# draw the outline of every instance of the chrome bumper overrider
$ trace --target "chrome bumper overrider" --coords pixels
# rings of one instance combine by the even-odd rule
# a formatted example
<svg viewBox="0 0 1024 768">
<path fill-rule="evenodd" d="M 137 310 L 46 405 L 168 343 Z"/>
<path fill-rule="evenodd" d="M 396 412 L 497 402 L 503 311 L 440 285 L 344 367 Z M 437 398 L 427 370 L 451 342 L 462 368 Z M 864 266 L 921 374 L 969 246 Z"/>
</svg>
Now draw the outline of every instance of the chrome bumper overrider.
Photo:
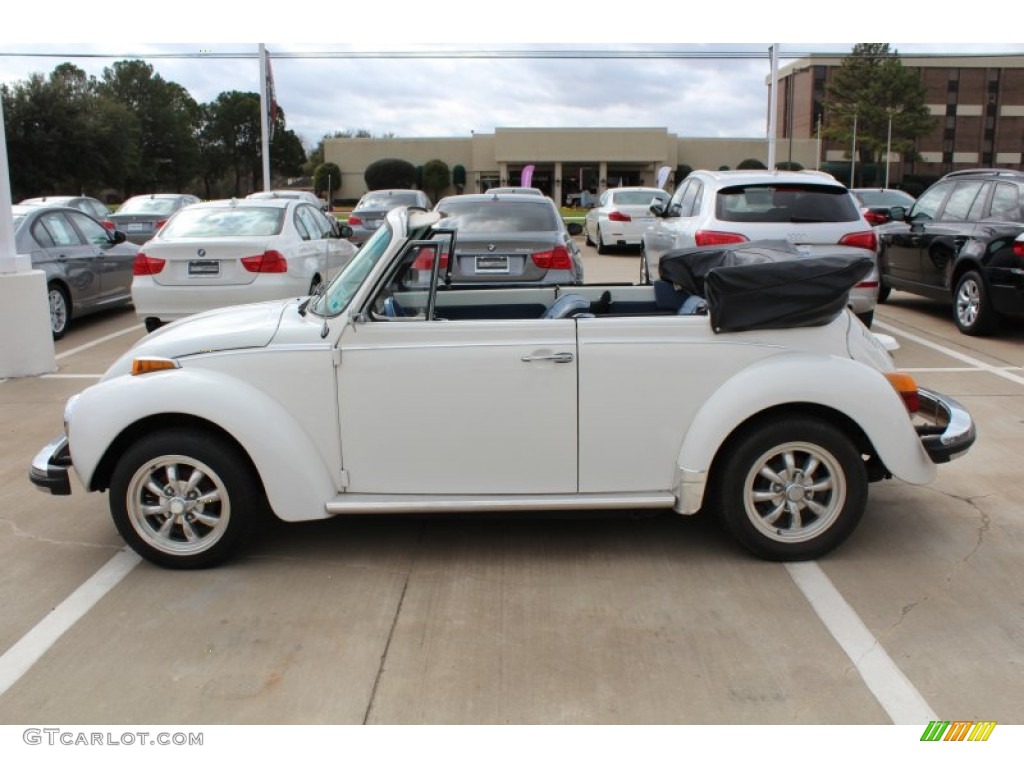
<svg viewBox="0 0 1024 768">
<path fill-rule="evenodd" d="M 32 462 L 29 474 L 30 481 L 41 490 L 56 495 L 71 495 L 71 489 L 69 475 L 69 469 L 72 463 L 69 451 L 67 437 L 63 435 L 53 440 L 37 453 Z"/>
<path fill-rule="evenodd" d="M 976 427 L 968 411 L 952 398 L 926 389 L 919 389 L 920 408 L 917 415 L 928 423 L 915 425 L 923 446 L 934 463 L 945 463 L 967 452 L 976 439 Z"/>
</svg>

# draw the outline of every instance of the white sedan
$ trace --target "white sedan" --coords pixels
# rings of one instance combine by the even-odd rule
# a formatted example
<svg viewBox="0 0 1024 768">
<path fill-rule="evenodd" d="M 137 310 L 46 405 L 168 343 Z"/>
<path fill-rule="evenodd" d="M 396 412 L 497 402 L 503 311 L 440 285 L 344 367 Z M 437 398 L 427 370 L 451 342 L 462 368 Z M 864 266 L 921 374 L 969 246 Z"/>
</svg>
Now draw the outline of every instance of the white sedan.
<svg viewBox="0 0 1024 768">
<path fill-rule="evenodd" d="M 131 293 L 136 312 L 151 332 L 165 323 L 203 311 L 237 304 L 308 295 L 335 277 L 354 255 L 356 248 L 345 237 L 349 230 L 325 215 L 314 205 L 293 198 L 233 199 L 194 204 L 175 213 L 152 240 L 147 241 L 136 258 Z"/>
<path fill-rule="evenodd" d="M 89 492 L 109 491 L 110 512 L 121 535 L 140 555 L 169 568 L 214 566 L 236 552 L 267 507 L 288 522 L 366 513 L 668 509 L 687 515 L 703 510 L 720 516 L 729 532 L 754 555 L 775 560 L 811 559 L 829 552 L 852 533 L 867 505 L 869 483 L 895 477 L 910 483 L 929 483 L 939 464 L 965 453 L 976 437 L 969 413 L 947 396 L 918 388 L 911 376 L 896 369 L 888 349 L 845 308 L 845 291 L 873 262 L 802 259 L 776 266 L 717 266 L 698 276 L 676 258 L 671 271 L 706 285 L 706 301 L 693 302 L 673 285 L 621 285 L 456 287 L 449 281 L 457 231 L 445 228 L 441 214 L 396 208 L 325 292 L 308 298 L 241 306 L 188 318 L 143 338 L 65 408 L 66 433 L 39 451 L 28 474 L 35 486 L 60 496 L 71 493 L 70 468 Z M 750 294 L 752 281 L 773 290 L 800 282 L 809 267 L 819 270 L 794 294 L 801 321 L 793 323 L 790 307 Z"/>
<path fill-rule="evenodd" d="M 666 205 L 672 197 L 662 189 L 643 187 L 621 187 L 606 190 L 600 197 L 597 206 L 587 211 L 584 224 L 584 232 L 587 244 L 597 246 L 598 253 L 605 254 L 612 247 L 635 247 L 641 245 L 644 231 L 656 218 L 649 208 L 654 200 Z"/>
</svg>

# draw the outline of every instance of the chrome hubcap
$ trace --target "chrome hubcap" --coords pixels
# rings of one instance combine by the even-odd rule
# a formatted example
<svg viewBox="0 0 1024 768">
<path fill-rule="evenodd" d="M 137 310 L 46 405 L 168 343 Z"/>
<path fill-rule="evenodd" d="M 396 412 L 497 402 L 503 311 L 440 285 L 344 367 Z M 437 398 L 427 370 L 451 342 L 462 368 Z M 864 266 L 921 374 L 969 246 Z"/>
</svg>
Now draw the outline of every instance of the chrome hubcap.
<svg viewBox="0 0 1024 768">
<path fill-rule="evenodd" d="M 51 321 L 51 331 L 60 333 L 64 328 L 67 320 L 67 309 L 63 294 L 60 291 L 54 290 L 49 291 L 49 306 Z"/>
<path fill-rule="evenodd" d="M 958 317 L 962 325 L 967 326 L 972 325 L 976 320 L 978 316 L 980 304 L 980 293 L 978 285 L 972 281 L 967 281 L 962 284 L 957 294 L 956 309 Z"/>
<path fill-rule="evenodd" d="M 132 478 L 128 488 L 127 504 L 130 521 L 136 531 L 146 542 L 162 552 L 179 555 L 201 553 L 216 544 L 226 531 L 231 511 L 227 491 L 222 481 L 210 467 L 190 457 L 173 455 L 159 457 L 140 468 Z"/>
<path fill-rule="evenodd" d="M 831 453 L 813 444 L 793 442 L 782 445 L 765 452 L 753 465 L 745 480 L 744 505 L 747 516 L 760 533 L 774 540 L 791 543 L 813 539 L 831 526 L 840 515 L 846 500 L 846 487 L 845 476 L 839 463 Z"/>
</svg>

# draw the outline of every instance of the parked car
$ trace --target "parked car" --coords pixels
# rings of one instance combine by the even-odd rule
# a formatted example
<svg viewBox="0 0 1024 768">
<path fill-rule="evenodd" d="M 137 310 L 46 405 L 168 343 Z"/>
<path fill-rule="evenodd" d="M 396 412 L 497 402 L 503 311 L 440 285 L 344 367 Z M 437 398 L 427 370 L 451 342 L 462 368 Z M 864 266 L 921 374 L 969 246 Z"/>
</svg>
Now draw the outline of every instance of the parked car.
<svg viewBox="0 0 1024 768">
<path fill-rule="evenodd" d="M 96 198 L 85 196 L 45 196 L 43 197 L 30 198 L 22 201 L 18 205 L 36 205 L 69 207 L 80 211 L 94 218 L 101 223 L 104 228 L 112 230 L 116 227 L 110 217 L 110 209 Z"/>
<path fill-rule="evenodd" d="M 176 212 L 137 256 L 131 290 L 136 312 L 151 332 L 165 323 L 202 311 L 242 303 L 308 295 L 335 276 L 354 254 L 356 248 L 343 237 L 349 233 L 312 205 L 292 198 L 209 201 L 188 206 Z"/>
<path fill-rule="evenodd" d="M 583 265 L 581 253 L 553 201 L 545 196 L 515 194 L 499 194 L 489 191 L 482 194 L 457 195 L 443 198 L 434 209 L 444 215 L 446 225 L 458 231 L 458 247 L 450 278 L 454 284 L 578 284 L 583 282 Z"/>
<path fill-rule="evenodd" d="M 539 188 L 529 187 L 515 186 L 517 187 L 495 187 L 487 189 L 486 192 L 492 194 L 525 194 L 537 196 L 544 196 L 542 191 Z"/>
<path fill-rule="evenodd" d="M 54 339 L 60 339 L 65 335 L 73 319 L 96 311 L 125 305 L 131 301 L 132 270 L 138 247 L 125 241 L 124 232 L 107 230 L 95 219 L 76 209 L 46 205 L 14 205 L 12 211 L 16 253 L 30 255 L 33 267 L 46 273 L 51 328 Z"/>
<path fill-rule="evenodd" d="M 751 553 L 774 561 L 822 557 L 851 535 L 867 506 L 869 483 L 892 477 L 914 484 L 932 481 L 937 465 L 965 453 L 976 438 L 972 418 L 955 400 L 917 386 L 909 374 L 898 371 L 888 350 L 843 307 L 847 282 L 873 267 L 863 256 L 851 260 L 845 282 L 811 280 L 823 306 L 800 327 L 755 324 L 745 331 L 714 331 L 710 319 L 730 320 L 709 291 L 710 316 L 660 309 L 653 285 L 608 285 L 460 288 L 447 285 L 440 254 L 455 252 L 458 234 L 439 213 L 396 209 L 323 294 L 305 299 L 241 306 L 191 317 L 143 338 L 108 369 L 102 380 L 71 399 L 65 407 L 66 432 L 37 453 L 28 475 L 37 488 L 68 495 L 72 468 L 87 492 L 107 491 L 112 518 L 122 536 L 143 557 L 169 568 L 197 568 L 220 563 L 236 552 L 265 509 L 290 522 L 361 513 L 672 509 L 681 514 L 712 513 Z M 793 272 L 823 259 L 792 260 L 781 273 L 759 272 L 768 287 L 795 281 Z M 408 288 L 406 279 L 426 250 L 432 253 L 429 283 Z M 777 320 L 774 304 L 752 296 L 740 307 L 747 313 L 756 304 Z"/>
<path fill-rule="evenodd" d="M 271 190 L 256 192 L 247 195 L 247 199 L 294 199 L 303 201 L 315 206 L 327 214 L 330 210 L 330 205 L 328 201 L 320 199 L 317 195 L 310 191 L 306 190 Z"/>
<path fill-rule="evenodd" d="M 694 171 L 680 184 L 667 206 L 657 201 L 651 208 L 657 218 L 642 236 L 641 282 L 648 283 L 657 272 L 658 260 L 666 253 L 675 249 L 761 240 L 785 240 L 809 256 L 830 253 L 870 254 L 874 258 L 878 249 L 875 230 L 867 223 L 850 191 L 828 174 L 812 171 L 747 170 L 743 171 Z M 866 326 L 871 326 L 878 293 L 878 275 L 876 270 L 850 291 L 850 306 Z"/>
<path fill-rule="evenodd" d="M 1021 271 L 1022 262 L 1016 239 L 1024 229 L 1024 172 L 1004 169 L 975 169 L 950 173 L 928 188 L 908 210 L 893 208 L 891 223 L 879 227 L 880 301 L 885 301 L 893 288 L 950 303 L 957 326 L 964 334 L 981 336 L 997 333 L 1002 317 L 1024 315 L 1024 275 Z"/>
<path fill-rule="evenodd" d="M 166 222 L 173 213 L 185 206 L 200 202 L 197 196 L 186 194 L 162 194 L 137 195 L 128 199 L 109 218 L 117 228 L 124 232 L 128 240 L 141 245 L 148 241 Z"/>
<path fill-rule="evenodd" d="M 350 238 L 351 242 L 360 245 L 366 241 L 382 223 L 388 211 L 396 207 L 412 207 L 430 210 L 434 204 L 423 190 L 400 189 L 385 189 L 365 193 L 348 216 L 347 222 L 353 233 Z"/>
<path fill-rule="evenodd" d="M 653 202 L 658 199 L 666 208 L 671 196 L 663 189 L 644 187 L 621 187 L 606 190 L 600 197 L 597 206 L 588 210 L 584 222 L 584 233 L 588 245 L 596 245 L 599 254 L 607 253 L 610 247 L 641 246 L 644 230 L 653 223 L 654 216 L 650 209 Z"/>
<path fill-rule="evenodd" d="M 913 205 L 915 198 L 908 193 L 900 190 L 885 188 L 855 188 L 850 190 L 857 200 L 866 221 L 874 226 L 886 223 L 891 220 L 891 208 L 898 206 L 904 208 L 908 208 Z"/>
</svg>

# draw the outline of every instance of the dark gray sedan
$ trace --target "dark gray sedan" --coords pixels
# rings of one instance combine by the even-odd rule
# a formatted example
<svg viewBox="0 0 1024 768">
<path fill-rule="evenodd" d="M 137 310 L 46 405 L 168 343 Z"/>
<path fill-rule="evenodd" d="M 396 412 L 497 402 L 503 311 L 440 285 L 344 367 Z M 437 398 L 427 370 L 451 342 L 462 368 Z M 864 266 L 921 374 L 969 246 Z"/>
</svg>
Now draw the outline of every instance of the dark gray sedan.
<svg viewBox="0 0 1024 768">
<path fill-rule="evenodd" d="M 156 234 L 170 216 L 185 206 L 200 202 L 197 196 L 186 194 L 168 194 L 164 193 L 131 197 L 122 204 L 115 214 L 110 214 L 109 219 L 114 222 L 116 229 L 123 231 L 130 242 L 144 244 Z"/>
<path fill-rule="evenodd" d="M 352 229 L 353 233 L 349 240 L 356 245 L 360 245 L 371 237 L 384 220 L 388 211 L 398 207 L 418 207 L 428 211 L 432 206 L 430 199 L 423 190 L 401 189 L 388 189 L 368 192 L 361 198 L 347 219 L 347 223 Z"/>
<path fill-rule="evenodd" d="M 457 230 L 456 258 L 451 271 L 452 282 L 462 284 L 581 284 L 583 280 L 582 256 L 551 198 L 517 193 L 498 194 L 488 193 L 451 196 L 441 200 L 434 209 L 445 216 L 440 226 Z"/>
<path fill-rule="evenodd" d="M 33 267 L 46 273 L 52 333 L 55 340 L 64 337 L 72 318 L 93 312 L 130 303 L 134 261 L 139 246 L 126 242 L 124 232 L 107 230 L 95 219 L 76 209 L 33 205 L 14 205 L 12 209 L 16 253 L 30 255 Z"/>
</svg>

